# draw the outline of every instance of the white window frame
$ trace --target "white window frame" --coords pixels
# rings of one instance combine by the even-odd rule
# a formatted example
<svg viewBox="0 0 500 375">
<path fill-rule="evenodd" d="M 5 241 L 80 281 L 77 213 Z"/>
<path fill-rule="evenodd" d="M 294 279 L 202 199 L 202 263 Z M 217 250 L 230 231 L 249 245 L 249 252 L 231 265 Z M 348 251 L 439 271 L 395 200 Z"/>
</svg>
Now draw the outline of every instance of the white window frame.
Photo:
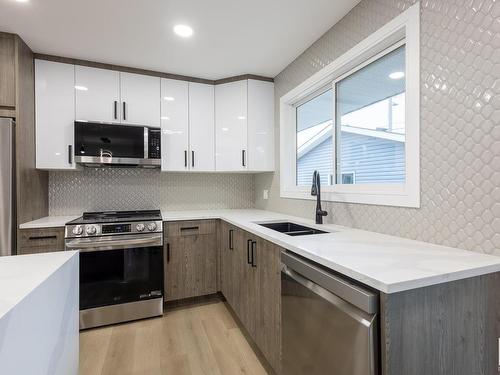
<svg viewBox="0 0 500 375">
<path fill-rule="evenodd" d="M 303 199 L 312 199 L 309 186 L 297 186 L 296 181 L 296 110 L 297 106 L 333 87 L 335 100 L 335 83 L 400 46 L 405 45 L 405 82 L 406 86 L 405 97 L 405 151 L 406 173 L 405 184 L 390 183 L 384 184 L 339 184 L 321 187 L 323 200 L 329 201 L 410 207 L 420 207 L 420 165 L 419 161 L 420 143 L 420 36 L 420 4 L 416 3 L 384 26 L 295 88 L 280 98 L 280 196 L 284 198 Z M 336 150 L 333 154 L 334 164 L 336 155 Z M 332 119 L 335 123 L 335 112 Z M 332 109 L 335 111 L 335 102 Z"/>
</svg>

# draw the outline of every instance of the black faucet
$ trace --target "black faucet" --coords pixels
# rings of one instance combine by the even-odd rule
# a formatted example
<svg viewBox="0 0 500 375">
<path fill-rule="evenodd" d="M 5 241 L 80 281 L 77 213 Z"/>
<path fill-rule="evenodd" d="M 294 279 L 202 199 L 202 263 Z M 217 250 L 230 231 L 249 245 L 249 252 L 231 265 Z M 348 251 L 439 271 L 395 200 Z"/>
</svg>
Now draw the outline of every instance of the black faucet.
<svg viewBox="0 0 500 375">
<path fill-rule="evenodd" d="M 323 224 L 323 216 L 327 216 L 328 215 L 327 211 L 323 211 L 321 207 L 321 190 L 320 175 L 318 171 L 314 171 L 313 175 L 313 179 L 311 191 L 311 195 L 317 197 L 316 214 L 316 224 Z"/>
</svg>

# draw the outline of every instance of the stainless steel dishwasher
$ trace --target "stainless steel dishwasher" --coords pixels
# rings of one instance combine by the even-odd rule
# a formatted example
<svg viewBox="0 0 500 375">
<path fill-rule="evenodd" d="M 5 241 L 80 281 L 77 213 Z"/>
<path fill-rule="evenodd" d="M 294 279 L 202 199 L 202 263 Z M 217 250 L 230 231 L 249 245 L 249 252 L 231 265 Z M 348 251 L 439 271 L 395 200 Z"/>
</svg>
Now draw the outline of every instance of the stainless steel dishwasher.
<svg viewBox="0 0 500 375">
<path fill-rule="evenodd" d="M 287 375 L 378 375 L 378 335 L 377 331 L 378 309 L 378 294 L 354 284 L 290 252 L 281 252 L 282 268 L 281 278 L 282 328 L 282 374 Z"/>
</svg>

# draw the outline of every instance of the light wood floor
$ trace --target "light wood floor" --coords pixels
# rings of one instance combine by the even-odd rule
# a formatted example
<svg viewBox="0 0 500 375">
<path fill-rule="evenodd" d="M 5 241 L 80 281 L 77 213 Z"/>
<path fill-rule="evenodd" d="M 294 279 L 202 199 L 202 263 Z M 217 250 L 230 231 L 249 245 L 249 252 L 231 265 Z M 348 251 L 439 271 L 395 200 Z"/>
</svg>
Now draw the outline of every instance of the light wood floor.
<svg viewBox="0 0 500 375">
<path fill-rule="evenodd" d="M 222 375 L 247 374 L 254 375 L 267 374 L 223 302 L 215 302 L 166 312 L 163 317 L 84 331 L 80 333 L 80 375 L 139 375 L 159 374 L 184 375 L 207 374 Z"/>
</svg>

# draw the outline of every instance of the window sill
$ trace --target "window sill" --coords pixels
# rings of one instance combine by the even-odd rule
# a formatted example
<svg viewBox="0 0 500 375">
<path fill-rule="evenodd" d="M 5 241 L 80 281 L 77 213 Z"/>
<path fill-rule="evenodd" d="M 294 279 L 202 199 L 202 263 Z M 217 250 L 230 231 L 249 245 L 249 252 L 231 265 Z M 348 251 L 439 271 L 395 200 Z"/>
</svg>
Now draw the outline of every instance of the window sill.
<svg viewBox="0 0 500 375">
<path fill-rule="evenodd" d="M 397 193 L 395 192 L 352 192 L 337 192 L 325 190 L 321 190 L 321 195 L 322 201 L 330 202 L 353 203 L 401 207 L 420 208 L 420 197 L 418 191 Z M 280 193 L 281 198 L 291 199 L 314 200 L 317 198 L 312 196 L 311 196 L 309 188 L 296 187 L 291 189 L 282 189 Z"/>
</svg>

